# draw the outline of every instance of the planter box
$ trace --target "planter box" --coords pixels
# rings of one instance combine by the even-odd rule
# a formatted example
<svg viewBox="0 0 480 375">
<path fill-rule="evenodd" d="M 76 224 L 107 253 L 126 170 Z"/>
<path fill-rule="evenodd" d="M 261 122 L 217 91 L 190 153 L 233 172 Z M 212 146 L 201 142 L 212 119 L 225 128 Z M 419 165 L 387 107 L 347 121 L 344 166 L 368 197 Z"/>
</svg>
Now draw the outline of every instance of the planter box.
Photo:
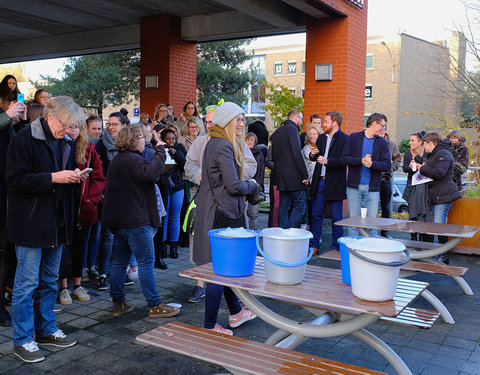
<svg viewBox="0 0 480 375">
<path fill-rule="evenodd" d="M 463 197 L 453 202 L 448 214 L 448 223 L 453 224 L 463 225 L 480 226 L 480 197 Z M 478 233 L 472 238 L 463 240 L 456 248 L 458 252 L 470 254 L 480 254 L 480 233 Z"/>
</svg>

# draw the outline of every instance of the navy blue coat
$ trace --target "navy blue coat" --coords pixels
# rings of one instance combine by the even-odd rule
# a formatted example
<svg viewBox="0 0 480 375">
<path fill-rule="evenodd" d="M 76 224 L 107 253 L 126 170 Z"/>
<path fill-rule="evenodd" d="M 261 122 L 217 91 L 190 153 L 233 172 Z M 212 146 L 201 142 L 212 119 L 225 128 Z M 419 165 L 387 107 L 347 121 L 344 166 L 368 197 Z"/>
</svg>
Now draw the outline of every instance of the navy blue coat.
<svg viewBox="0 0 480 375">
<path fill-rule="evenodd" d="M 348 172 L 347 187 L 358 189 L 360 183 L 362 162 L 362 155 L 363 141 L 365 137 L 364 131 L 353 133 L 348 137 L 342 156 L 346 165 L 349 167 Z M 388 172 L 391 168 L 391 157 L 388 142 L 383 138 L 375 135 L 371 157 L 372 159 L 372 165 L 370 169 L 370 175 L 369 192 L 376 192 L 380 191 L 381 179 L 381 172 Z"/>
<path fill-rule="evenodd" d="M 348 135 L 339 129 L 333 136 L 331 141 L 327 158 L 325 181 L 324 200 L 341 200 L 346 199 L 346 167 L 342 157 L 343 151 L 348 138 Z M 310 197 L 313 199 L 317 191 L 321 175 L 322 164 L 316 163 L 310 189 Z M 313 156 L 309 155 L 312 161 L 316 161 L 320 155 L 324 156 L 327 140 L 327 134 L 321 134 L 317 139 L 316 143 L 319 153 Z"/>
</svg>

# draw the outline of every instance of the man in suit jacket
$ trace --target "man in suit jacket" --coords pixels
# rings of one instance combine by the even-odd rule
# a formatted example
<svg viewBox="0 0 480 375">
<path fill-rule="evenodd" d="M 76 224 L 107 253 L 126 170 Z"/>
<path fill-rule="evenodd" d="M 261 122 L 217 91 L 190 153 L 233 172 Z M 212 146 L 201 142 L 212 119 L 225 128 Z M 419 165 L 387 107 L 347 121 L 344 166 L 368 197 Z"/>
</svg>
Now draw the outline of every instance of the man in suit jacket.
<svg viewBox="0 0 480 375">
<path fill-rule="evenodd" d="M 272 136 L 272 156 L 275 166 L 275 171 L 278 185 L 279 195 L 279 209 L 278 214 L 279 226 L 283 228 L 298 228 L 303 214 L 305 210 L 307 186 L 309 182 L 308 177 L 308 173 L 301 152 L 299 135 L 300 127 L 303 122 L 303 117 L 301 111 L 294 109 L 288 113 L 288 119 L 276 130 Z"/>
<path fill-rule="evenodd" d="M 318 136 L 316 143 L 317 148 L 312 148 L 310 155 L 310 159 L 317 162 L 315 168 L 310 189 L 310 196 L 312 200 L 312 220 L 311 231 L 314 237 L 311 241 L 311 245 L 314 249 L 314 253 L 319 254 L 319 246 L 321 242 L 323 219 L 326 206 L 329 205 L 332 218 L 332 240 L 331 249 L 339 249 L 338 239 L 343 235 L 343 227 L 333 224 L 343 218 L 343 200 L 346 199 L 346 167 L 341 157 L 348 135 L 342 132 L 340 128 L 343 121 L 341 113 L 337 111 L 330 111 L 326 113 L 324 122 L 322 126 L 324 133 Z"/>
</svg>

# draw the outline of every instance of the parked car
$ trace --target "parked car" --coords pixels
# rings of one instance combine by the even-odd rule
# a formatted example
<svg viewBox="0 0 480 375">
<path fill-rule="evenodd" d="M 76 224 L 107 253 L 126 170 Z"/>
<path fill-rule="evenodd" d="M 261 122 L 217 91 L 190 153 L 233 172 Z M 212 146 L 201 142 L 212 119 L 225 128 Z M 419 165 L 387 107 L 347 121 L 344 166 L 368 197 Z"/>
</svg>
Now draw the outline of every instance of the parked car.
<svg viewBox="0 0 480 375">
<path fill-rule="evenodd" d="M 392 211 L 400 213 L 407 212 L 408 214 L 408 204 L 402 197 L 404 190 L 405 190 L 407 178 L 402 176 L 394 176 L 393 186 L 392 193 L 393 197 L 392 198 L 392 202 L 393 206 Z M 379 205 L 380 208 L 380 202 Z"/>
</svg>

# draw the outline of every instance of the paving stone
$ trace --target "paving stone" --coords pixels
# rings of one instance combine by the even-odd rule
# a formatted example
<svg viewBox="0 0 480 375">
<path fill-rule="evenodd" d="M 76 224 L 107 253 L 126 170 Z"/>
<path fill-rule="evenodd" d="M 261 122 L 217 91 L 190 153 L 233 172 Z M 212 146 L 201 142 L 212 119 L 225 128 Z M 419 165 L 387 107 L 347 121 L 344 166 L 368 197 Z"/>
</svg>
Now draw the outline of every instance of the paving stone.
<svg viewBox="0 0 480 375">
<path fill-rule="evenodd" d="M 85 317 L 81 317 L 74 320 L 69 321 L 67 324 L 70 326 L 80 329 L 84 329 L 97 324 L 100 323 L 98 322 L 100 321 Z"/>
</svg>

